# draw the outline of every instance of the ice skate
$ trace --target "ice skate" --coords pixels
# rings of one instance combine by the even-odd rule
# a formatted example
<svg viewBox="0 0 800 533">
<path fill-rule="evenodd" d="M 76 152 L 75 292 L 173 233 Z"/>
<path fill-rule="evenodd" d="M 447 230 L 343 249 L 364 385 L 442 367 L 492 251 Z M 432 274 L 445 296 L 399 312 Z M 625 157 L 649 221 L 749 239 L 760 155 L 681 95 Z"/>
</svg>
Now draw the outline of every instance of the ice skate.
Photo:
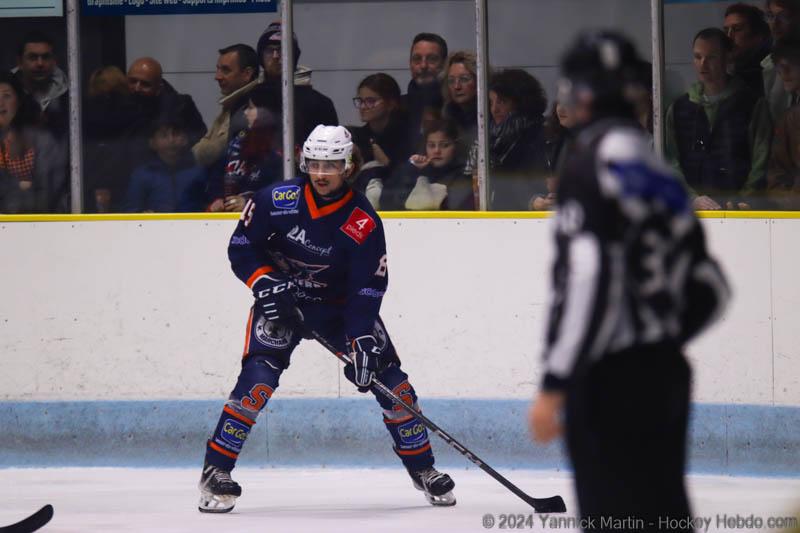
<svg viewBox="0 0 800 533">
<path fill-rule="evenodd" d="M 241 495 L 242 491 L 241 486 L 232 479 L 229 472 L 209 464 L 205 464 L 199 485 L 201 495 L 198 507 L 200 512 L 211 513 L 221 513 L 230 512 L 234 507 L 236 498 Z"/>
<path fill-rule="evenodd" d="M 442 473 L 431 467 L 426 469 L 415 471 L 409 471 L 414 487 L 419 490 L 424 492 L 427 500 L 434 506 L 452 506 L 456 504 L 456 500 L 452 492 L 455 484 L 448 474 Z"/>
</svg>

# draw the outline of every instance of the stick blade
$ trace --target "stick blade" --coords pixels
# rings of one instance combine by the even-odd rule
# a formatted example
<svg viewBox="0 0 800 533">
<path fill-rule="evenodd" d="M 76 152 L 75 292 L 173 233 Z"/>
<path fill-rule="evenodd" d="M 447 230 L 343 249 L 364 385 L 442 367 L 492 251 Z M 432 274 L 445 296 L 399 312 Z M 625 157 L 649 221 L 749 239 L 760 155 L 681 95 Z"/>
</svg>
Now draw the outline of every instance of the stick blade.
<svg viewBox="0 0 800 533">
<path fill-rule="evenodd" d="M 549 498 L 530 498 L 529 504 L 533 507 L 536 513 L 562 513 L 567 511 L 566 506 L 562 497 L 557 495 Z"/>
<path fill-rule="evenodd" d="M 52 505 L 48 504 L 30 516 L 17 523 L 4 527 L 0 527 L 0 533 L 31 533 L 37 531 L 45 525 L 52 519 L 54 512 Z"/>
</svg>

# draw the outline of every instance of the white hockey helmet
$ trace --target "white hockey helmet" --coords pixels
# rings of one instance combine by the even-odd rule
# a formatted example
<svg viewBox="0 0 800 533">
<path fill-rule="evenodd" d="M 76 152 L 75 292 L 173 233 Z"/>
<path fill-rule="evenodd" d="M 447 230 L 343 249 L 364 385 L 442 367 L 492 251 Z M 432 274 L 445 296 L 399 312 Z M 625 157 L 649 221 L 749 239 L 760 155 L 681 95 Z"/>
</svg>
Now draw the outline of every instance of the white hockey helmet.
<svg viewBox="0 0 800 533">
<path fill-rule="evenodd" d="M 306 160 L 321 160 L 326 161 L 345 160 L 345 172 L 353 167 L 353 145 L 351 133 L 344 126 L 335 126 L 317 125 L 303 144 L 300 165 L 301 171 L 308 172 Z"/>
</svg>

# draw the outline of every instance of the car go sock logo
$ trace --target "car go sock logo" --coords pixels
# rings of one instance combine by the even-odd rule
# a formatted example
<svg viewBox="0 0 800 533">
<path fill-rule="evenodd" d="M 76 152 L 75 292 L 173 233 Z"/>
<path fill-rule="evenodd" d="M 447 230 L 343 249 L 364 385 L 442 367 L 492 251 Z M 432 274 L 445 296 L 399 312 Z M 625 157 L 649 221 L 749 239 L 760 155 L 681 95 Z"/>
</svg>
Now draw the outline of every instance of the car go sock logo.
<svg viewBox="0 0 800 533">
<path fill-rule="evenodd" d="M 279 209 L 295 209 L 298 207 L 300 196 L 300 186 L 294 185 L 288 185 L 286 186 L 279 186 L 272 190 L 272 197 L 273 205 Z"/>
<path fill-rule="evenodd" d="M 409 446 L 413 446 L 421 444 L 427 440 L 427 433 L 426 429 L 422 423 L 415 419 L 414 419 L 404 424 L 403 424 L 398 427 L 398 433 L 402 444 Z"/>
<path fill-rule="evenodd" d="M 250 428 L 234 419 L 228 418 L 225 421 L 221 429 L 220 434 L 220 438 L 235 449 L 239 450 L 243 444 L 249 433 Z"/>
</svg>

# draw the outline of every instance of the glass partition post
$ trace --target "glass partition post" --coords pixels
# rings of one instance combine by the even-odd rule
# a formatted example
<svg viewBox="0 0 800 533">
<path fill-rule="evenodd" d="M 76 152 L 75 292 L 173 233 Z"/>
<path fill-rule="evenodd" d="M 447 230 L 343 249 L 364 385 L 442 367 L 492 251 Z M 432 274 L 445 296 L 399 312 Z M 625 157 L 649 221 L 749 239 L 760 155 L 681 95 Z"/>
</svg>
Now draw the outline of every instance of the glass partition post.
<svg viewBox="0 0 800 533">
<path fill-rule="evenodd" d="M 652 120 L 654 148 L 659 157 L 664 157 L 664 137 L 662 111 L 662 103 L 664 68 L 664 37 L 663 14 L 663 0 L 651 0 L 651 31 L 652 53 Z"/>
<path fill-rule="evenodd" d="M 83 212 L 83 186 L 82 181 L 83 171 L 81 143 L 81 134 L 82 130 L 81 121 L 81 81 L 79 0 L 66 0 L 67 44 L 67 54 L 69 89 L 69 149 L 71 209 L 72 213 L 77 214 Z"/>
<path fill-rule="evenodd" d="M 488 45 L 487 22 L 488 17 L 487 0 L 475 0 L 476 21 L 477 73 L 477 102 L 478 106 L 477 119 L 477 170 L 477 208 L 482 211 L 489 210 L 489 197 L 488 192 L 490 188 L 489 168 L 487 156 L 488 136 L 487 128 L 488 120 L 488 96 L 487 91 L 490 66 L 488 59 Z"/>
<path fill-rule="evenodd" d="M 283 167 L 284 180 L 293 179 L 295 175 L 294 107 L 294 91 L 290 90 L 294 85 L 294 52 L 292 44 L 292 36 L 294 32 L 293 11 L 293 0 L 281 0 L 281 23 L 284 30 L 281 35 L 281 50 L 282 62 L 281 69 L 282 103 Z"/>
</svg>

